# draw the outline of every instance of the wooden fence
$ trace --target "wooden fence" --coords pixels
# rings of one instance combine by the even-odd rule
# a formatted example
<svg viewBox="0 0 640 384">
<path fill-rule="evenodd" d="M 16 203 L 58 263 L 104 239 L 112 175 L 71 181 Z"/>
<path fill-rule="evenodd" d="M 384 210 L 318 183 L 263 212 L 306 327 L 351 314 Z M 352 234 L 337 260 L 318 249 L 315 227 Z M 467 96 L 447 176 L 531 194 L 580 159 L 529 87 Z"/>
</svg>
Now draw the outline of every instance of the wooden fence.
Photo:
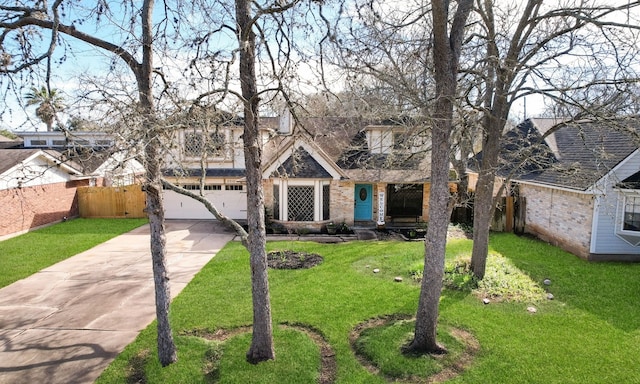
<svg viewBox="0 0 640 384">
<path fill-rule="evenodd" d="M 142 190 L 140 185 L 131 185 L 122 187 L 81 187 L 77 189 L 80 217 L 87 218 L 143 218 L 147 216 L 144 210 L 146 203 L 146 195 Z"/>
<path fill-rule="evenodd" d="M 513 232 L 519 234 L 524 233 L 526 205 L 526 199 L 522 197 L 517 198 L 509 196 L 510 197 L 504 197 L 499 203 L 494 213 L 493 221 L 491 226 L 494 231 Z"/>
</svg>

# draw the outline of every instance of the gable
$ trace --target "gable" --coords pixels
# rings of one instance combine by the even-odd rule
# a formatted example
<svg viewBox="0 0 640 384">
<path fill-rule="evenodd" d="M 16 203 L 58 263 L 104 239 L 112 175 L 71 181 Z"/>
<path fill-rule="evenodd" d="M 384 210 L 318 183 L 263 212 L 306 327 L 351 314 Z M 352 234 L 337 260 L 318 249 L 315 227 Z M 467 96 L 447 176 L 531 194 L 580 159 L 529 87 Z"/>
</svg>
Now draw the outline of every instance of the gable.
<svg viewBox="0 0 640 384">
<path fill-rule="evenodd" d="M 623 189 L 627 189 L 640 190 L 640 171 L 639 171 L 634 174 L 621 181 L 621 182 L 616 185 L 617 188 Z"/>
<path fill-rule="evenodd" d="M 52 151 L 44 151 L 35 149 L 4 149 L 0 151 L 0 167 L 3 171 L 0 174 L 0 189 L 7 189 L 65 182 L 81 175 L 79 171 L 68 164 L 60 160 L 60 154 Z"/>
<path fill-rule="evenodd" d="M 291 138 L 289 142 L 279 151 L 279 155 L 267 163 L 263 171 L 263 178 L 280 177 L 313 178 L 326 178 L 339 179 L 347 177 L 338 166 L 321 150 L 312 144 L 299 138 Z"/>
<path fill-rule="evenodd" d="M 269 175 L 272 177 L 303 178 L 314 178 L 318 179 L 323 178 L 332 178 L 331 174 L 310 154 L 302 147 L 299 147 L 275 170 Z"/>
</svg>

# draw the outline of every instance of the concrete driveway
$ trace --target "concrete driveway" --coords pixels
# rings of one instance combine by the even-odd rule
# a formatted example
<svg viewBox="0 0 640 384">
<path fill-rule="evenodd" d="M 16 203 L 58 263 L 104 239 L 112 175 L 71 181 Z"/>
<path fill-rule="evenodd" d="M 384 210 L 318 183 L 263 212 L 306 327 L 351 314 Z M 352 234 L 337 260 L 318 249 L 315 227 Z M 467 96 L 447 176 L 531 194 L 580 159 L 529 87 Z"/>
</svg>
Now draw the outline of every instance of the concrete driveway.
<svg viewBox="0 0 640 384">
<path fill-rule="evenodd" d="M 43 270 L 0 290 L 0 383 L 93 383 L 110 362 L 155 318 L 154 290 L 149 242 L 149 227 L 145 225 Z M 235 235 L 217 222 L 174 220 L 167 222 L 167 257 L 172 297 L 176 296 L 191 280 L 194 275 Z"/>
</svg>

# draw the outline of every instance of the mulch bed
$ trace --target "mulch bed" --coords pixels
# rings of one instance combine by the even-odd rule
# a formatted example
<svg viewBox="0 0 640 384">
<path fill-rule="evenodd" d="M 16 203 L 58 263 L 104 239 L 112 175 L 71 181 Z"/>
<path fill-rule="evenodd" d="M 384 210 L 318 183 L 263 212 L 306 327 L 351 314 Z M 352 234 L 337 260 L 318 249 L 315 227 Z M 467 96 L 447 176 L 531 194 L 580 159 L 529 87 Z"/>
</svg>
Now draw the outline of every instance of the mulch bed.
<svg viewBox="0 0 640 384">
<path fill-rule="evenodd" d="M 302 269 L 311 268 L 322 263 L 323 259 L 321 255 L 310 253 L 300 252 L 289 250 L 280 250 L 276 251 L 272 251 L 267 254 L 267 259 L 268 267 L 275 269 Z"/>
</svg>

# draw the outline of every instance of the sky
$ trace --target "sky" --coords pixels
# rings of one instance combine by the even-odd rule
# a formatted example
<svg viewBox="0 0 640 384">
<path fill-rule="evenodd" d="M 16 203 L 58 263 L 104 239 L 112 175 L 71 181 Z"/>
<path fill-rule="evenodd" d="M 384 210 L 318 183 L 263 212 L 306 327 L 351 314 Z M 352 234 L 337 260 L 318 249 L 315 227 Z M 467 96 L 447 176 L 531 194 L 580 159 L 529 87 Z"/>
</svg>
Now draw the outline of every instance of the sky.
<svg viewBox="0 0 640 384">
<path fill-rule="evenodd" d="M 55 64 L 51 84 L 71 105 L 75 97 L 76 92 L 84 86 L 83 76 L 87 74 L 103 74 L 108 72 L 113 57 L 111 54 L 69 37 L 64 37 L 73 53 L 65 55 L 67 60 L 60 64 Z M 18 99 L 24 95 L 15 96 L 4 100 L 5 104 L 12 113 L 6 111 L 1 115 L 0 128 L 12 130 L 46 130 L 46 126 L 35 117 L 35 106 L 29 107 L 24 112 Z M 112 27 L 97 27 L 88 21 L 82 25 L 78 25 L 78 29 L 88 32 L 109 41 L 119 42 L 124 35 Z M 528 97 L 526 101 L 526 117 L 538 115 L 545 109 L 541 97 Z M 186 67 L 185 61 L 179 58 L 171 58 L 173 65 L 165 68 L 170 78 L 175 78 L 179 76 L 179 67 Z M 512 118 L 519 121 L 525 117 L 525 108 L 523 100 L 513 106 Z M 299 74 L 304 77 L 313 72 L 314 63 L 302 63 L 299 69 Z M 56 59 L 60 58 L 65 52 L 59 47 L 56 55 Z M 67 120 L 69 116 L 63 113 L 59 117 L 63 122 Z M 118 13 L 117 9 L 113 9 L 115 17 L 124 17 Z M 67 14 L 68 19 L 79 18 L 77 15 Z M 310 92 L 312 88 L 308 87 L 304 89 Z M 309 81 L 315 81 L 310 76 Z M 185 93 L 190 92 L 185 89 Z"/>
</svg>

